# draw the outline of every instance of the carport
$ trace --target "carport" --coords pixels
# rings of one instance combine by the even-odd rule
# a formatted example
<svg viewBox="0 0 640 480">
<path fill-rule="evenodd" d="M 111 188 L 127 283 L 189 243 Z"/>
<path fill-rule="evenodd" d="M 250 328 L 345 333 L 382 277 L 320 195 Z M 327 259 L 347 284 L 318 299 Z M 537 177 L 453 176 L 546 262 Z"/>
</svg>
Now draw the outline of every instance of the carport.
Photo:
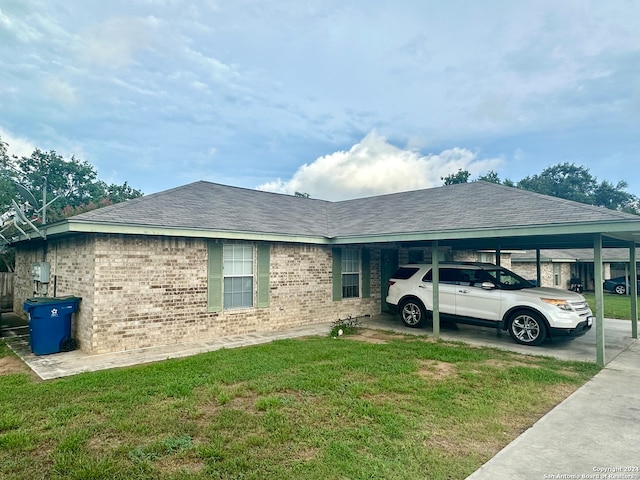
<svg viewBox="0 0 640 480">
<path fill-rule="evenodd" d="M 438 253 L 440 245 L 446 245 L 458 249 L 490 249 L 496 251 L 497 264 L 500 264 L 500 250 L 537 250 L 537 280 L 540 285 L 540 249 L 545 248 L 593 248 L 594 258 L 596 308 L 595 313 L 596 351 L 596 363 L 600 366 L 605 366 L 604 311 L 602 248 L 627 248 L 629 253 L 631 287 L 631 338 L 638 338 L 637 328 L 638 324 L 636 240 L 640 232 L 636 230 L 637 224 L 633 230 L 622 230 L 612 235 L 612 225 L 593 226 L 598 232 L 560 233 L 573 229 L 567 225 L 549 227 L 549 233 L 534 232 L 530 235 L 513 236 L 513 232 L 494 232 L 495 236 L 485 238 L 451 239 L 445 238 L 431 241 L 434 270 L 433 278 L 434 286 L 433 336 L 439 339 L 440 331 L 438 272 Z"/>
<path fill-rule="evenodd" d="M 430 246 L 433 265 L 438 267 L 440 247 L 448 247 L 454 250 L 494 250 L 499 264 L 501 250 L 531 250 L 537 252 L 537 275 L 540 284 L 540 250 L 577 248 L 594 249 L 595 299 L 596 363 L 605 366 L 602 248 L 628 249 L 632 283 L 630 336 L 636 339 L 638 321 L 636 248 L 640 240 L 640 216 L 565 200 L 484 182 L 474 182 L 467 184 L 454 185 L 419 192 L 409 192 L 344 202 L 351 208 L 358 208 L 362 212 L 375 212 L 378 222 L 368 215 L 362 215 L 357 219 L 351 219 L 350 227 L 343 226 L 340 236 L 333 241 L 337 244 L 344 244 L 380 242 L 405 246 Z M 440 337 L 438 269 L 434 267 L 433 284 L 433 334 L 436 339 Z M 386 220 L 380 225 L 379 218 Z"/>
</svg>

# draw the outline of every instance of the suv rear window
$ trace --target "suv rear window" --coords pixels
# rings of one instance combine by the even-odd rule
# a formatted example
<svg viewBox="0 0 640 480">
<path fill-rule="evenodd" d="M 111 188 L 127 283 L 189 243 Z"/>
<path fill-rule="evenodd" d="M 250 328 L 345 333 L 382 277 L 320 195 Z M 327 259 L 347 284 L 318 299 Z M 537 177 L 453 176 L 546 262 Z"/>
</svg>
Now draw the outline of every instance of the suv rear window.
<svg viewBox="0 0 640 480">
<path fill-rule="evenodd" d="M 420 269 L 417 267 L 400 267 L 392 276 L 392 278 L 400 280 L 405 280 L 410 278 Z"/>
</svg>

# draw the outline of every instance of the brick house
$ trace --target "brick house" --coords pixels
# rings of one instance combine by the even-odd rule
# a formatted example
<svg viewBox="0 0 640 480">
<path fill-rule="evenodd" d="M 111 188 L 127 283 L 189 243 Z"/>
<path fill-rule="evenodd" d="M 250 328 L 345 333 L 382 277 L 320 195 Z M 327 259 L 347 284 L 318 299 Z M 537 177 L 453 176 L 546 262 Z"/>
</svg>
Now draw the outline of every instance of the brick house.
<svg viewBox="0 0 640 480">
<path fill-rule="evenodd" d="M 593 290 L 595 286 L 594 261 L 594 254 L 592 249 L 544 249 L 540 251 L 541 278 L 541 286 L 560 288 L 568 288 L 571 277 L 575 276 L 580 279 L 586 290 Z M 604 279 L 628 275 L 629 269 L 629 255 L 625 250 L 612 248 L 602 250 L 603 272 Z M 526 278 L 536 278 L 536 268 L 537 259 L 535 251 L 518 251 L 511 254 L 511 269 Z"/>
<path fill-rule="evenodd" d="M 84 352 L 95 354 L 216 338 L 227 335 L 270 330 L 330 321 L 350 316 L 375 315 L 384 310 L 387 280 L 399 263 L 430 260 L 435 253 L 439 260 L 478 260 L 476 250 L 492 248 L 499 262 L 501 248 L 536 248 L 550 241 L 561 246 L 592 247 L 596 237 L 604 246 L 627 247 L 640 230 L 640 217 L 483 182 L 478 182 L 336 202 L 282 195 L 203 182 L 198 182 L 86 213 L 46 226 L 46 241 L 34 235 L 16 242 L 16 278 L 14 290 L 14 311 L 21 314 L 24 300 L 33 295 L 34 285 L 29 276 L 30 264 L 44 260 L 51 265 L 50 295 L 75 295 L 83 298 L 74 320 L 74 334 Z"/>
</svg>

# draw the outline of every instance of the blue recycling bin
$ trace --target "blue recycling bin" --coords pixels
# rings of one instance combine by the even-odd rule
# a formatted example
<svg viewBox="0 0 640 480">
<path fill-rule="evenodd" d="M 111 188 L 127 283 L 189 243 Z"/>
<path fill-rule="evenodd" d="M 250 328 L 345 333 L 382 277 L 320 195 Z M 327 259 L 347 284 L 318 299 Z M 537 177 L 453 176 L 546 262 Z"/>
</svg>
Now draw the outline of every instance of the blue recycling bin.
<svg viewBox="0 0 640 480">
<path fill-rule="evenodd" d="M 28 313 L 29 319 L 30 345 L 31 351 L 36 355 L 44 355 L 71 350 L 70 345 L 76 345 L 71 336 L 71 321 L 72 315 L 78 308 L 81 298 L 73 296 L 66 297 L 39 297 L 27 299 L 24 303 L 24 310 Z"/>
</svg>

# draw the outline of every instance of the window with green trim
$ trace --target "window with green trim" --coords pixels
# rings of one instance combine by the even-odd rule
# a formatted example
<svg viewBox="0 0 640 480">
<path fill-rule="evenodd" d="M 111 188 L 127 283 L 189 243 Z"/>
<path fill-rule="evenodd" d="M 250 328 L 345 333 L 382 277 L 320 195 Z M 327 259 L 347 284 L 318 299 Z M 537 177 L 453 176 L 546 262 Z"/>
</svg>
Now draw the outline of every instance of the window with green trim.
<svg viewBox="0 0 640 480">
<path fill-rule="evenodd" d="M 270 306 L 270 244 L 266 242 L 248 243 L 224 243 L 217 241 L 211 241 L 208 246 L 208 294 L 207 303 L 209 312 L 218 312 L 225 310 L 256 307 L 262 309 Z"/>
<path fill-rule="evenodd" d="M 223 248 L 223 268 L 224 280 L 223 284 L 224 292 L 223 301 L 224 309 L 233 309 L 251 307 L 253 306 L 254 281 L 254 250 L 252 245 L 242 244 L 225 244 Z"/>
<path fill-rule="evenodd" d="M 342 277 L 342 298 L 352 298 L 359 297 L 360 293 L 360 251 L 355 249 L 344 249 L 342 253 L 342 263 L 341 267 Z"/>
</svg>

